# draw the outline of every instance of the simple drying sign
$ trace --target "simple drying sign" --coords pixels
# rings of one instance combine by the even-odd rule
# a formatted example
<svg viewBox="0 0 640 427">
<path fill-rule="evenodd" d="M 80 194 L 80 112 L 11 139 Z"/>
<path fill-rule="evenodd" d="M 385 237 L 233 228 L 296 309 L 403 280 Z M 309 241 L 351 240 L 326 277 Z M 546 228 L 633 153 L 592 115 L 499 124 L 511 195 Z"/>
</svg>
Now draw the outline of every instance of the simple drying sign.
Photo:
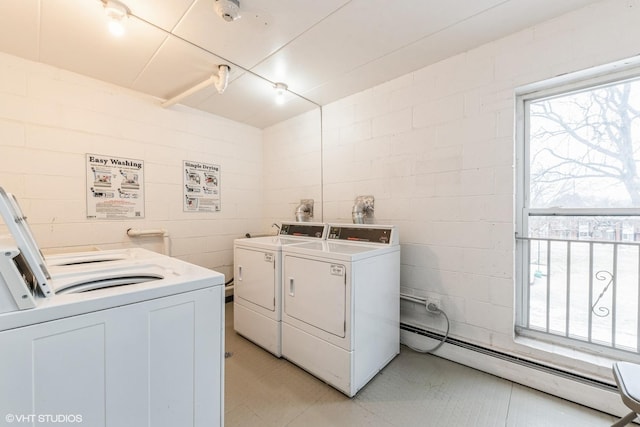
<svg viewBox="0 0 640 427">
<path fill-rule="evenodd" d="M 96 154 L 86 154 L 86 181 L 87 219 L 111 219 L 144 218 L 144 161 Z"/>
<path fill-rule="evenodd" d="M 193 161 L 183 161 L 184 177 L 184 186 L 183 211 L 188 212 L 217 212 L 221 210 L 220 184 L 220 166 Z"/>
</svg>

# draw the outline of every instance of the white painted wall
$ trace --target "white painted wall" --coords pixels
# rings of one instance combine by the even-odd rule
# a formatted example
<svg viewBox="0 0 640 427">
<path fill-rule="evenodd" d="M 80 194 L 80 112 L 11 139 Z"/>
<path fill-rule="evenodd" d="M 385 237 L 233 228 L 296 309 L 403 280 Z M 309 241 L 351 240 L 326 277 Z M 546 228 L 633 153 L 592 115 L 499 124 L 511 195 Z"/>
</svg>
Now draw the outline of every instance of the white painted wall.
<svg viewBox="0 0 640 427">
<path fill-rule="evenodd" d="M 323 216 L 321 167 L 320 112 L 319 108 L 294 118 L 270 127 L 263 131 L 264 169 L 264 192 L 269 196 L 265 199 L 264 214 L 264 228 L 267 233 L 276 232 L 270 227 L 273 222 L 294 221 L 296 208 L 302 199 L 314 199 L 314 214 L 313 221 L 321 222 Z"/>
<path fill-rule="evenodd" d="M 165 228 L 171 235 L 173 256 L 231 275 L 233 262 L 232 239 L 261 230 L 263 216 L 261 184 L 263 173 L 261 130 L 181 106 L 164 109 L 159 106 L 159 101 L 147 96 L 51 67 L 0 54 L 0 186 L 16 195 L 32 226 L 36 239 L 43 248 L 98 246 L 104 248 L 143 246 L 162 251 L 162 238 L 131 239 L 125 235 L 128 228 Z M 86 168 L 85 152 L 144 160 L 146 217 L 138 220 L 87 220 L 85 194 Z M 222 211 L 217 213 L 199 213 L 183 212 L 183 159 L 221 165 Z"/>
<path fill-rule="evenodd" d="M 640 34 L 640 1 L 607 0 L 448 59 L 323 107 L 323 189 L 325 221 L 349 221 L 354 198 L 359 195 L 374 194 L 376 222 L 398 224 L 402 249 L 402 292 L 439 298 L 452 323 L 451 335 L 466 341 L 604 379 L 611 380 L 609 360 L 595 360 L 584 363 L 577 361 L 573 354 L 563 355 L 515 343 L 513 335 L 514 301 L 514 91 L 519 86 L 639 54 Z M 402 301 L 402 318 L 443 330 L 443 322 L 425 313 L 424 308 Z M 270 143 L 265 161 L 265 171 L 275 170 L 281 153 L 297 145 L 296 139 L 283 139 L 280 144 Z M 267 188 L 266 203 L 273 206 L 287 202 L 280 192 Z"/>
</svg>

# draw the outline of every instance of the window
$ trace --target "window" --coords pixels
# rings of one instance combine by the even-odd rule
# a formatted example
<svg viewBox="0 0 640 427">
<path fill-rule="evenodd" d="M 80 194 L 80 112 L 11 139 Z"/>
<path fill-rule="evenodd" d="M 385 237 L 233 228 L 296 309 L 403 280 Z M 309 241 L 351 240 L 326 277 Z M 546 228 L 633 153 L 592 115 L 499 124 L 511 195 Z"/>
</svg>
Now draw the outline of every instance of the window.
<svg viewBox="0 0 640 427">
<path fill-rule="evenodd" d="M 580 347 L 640 352 L 640 194 L 640 78 L 627 71 L 582 81 L 577 80 L 520 94 L 518 98 L 518 123 L 517 250 L 516 332 L 520 334 L 572 345 L 580 341 Z"/>
</svg>

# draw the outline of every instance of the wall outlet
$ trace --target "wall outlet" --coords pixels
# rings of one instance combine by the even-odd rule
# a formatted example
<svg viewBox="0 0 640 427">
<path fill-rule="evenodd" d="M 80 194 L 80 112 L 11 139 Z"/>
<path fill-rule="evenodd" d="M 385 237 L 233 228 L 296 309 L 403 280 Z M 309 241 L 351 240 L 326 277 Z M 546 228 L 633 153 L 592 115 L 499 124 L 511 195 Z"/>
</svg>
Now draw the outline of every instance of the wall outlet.
<svg viewBox="0 0 640 427">
<path fill-rule="evenodd" d="M 437 298 L 427 297 L 426 300 L 425 304 L 426 310 L 430 313 L 437 313 L 442 309 L 441 300 Z"/>
</svg>

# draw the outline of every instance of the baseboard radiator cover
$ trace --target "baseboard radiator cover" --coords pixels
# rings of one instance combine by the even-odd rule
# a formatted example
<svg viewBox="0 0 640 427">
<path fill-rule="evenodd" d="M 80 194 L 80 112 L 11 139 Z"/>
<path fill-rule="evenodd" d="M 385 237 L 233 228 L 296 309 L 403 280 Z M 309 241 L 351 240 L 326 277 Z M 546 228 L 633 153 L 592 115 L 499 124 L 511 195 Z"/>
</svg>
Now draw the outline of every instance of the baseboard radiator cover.
<svg viewBox="0 0 640 427">
<path fill-rule="evenodd" d="M 442 347 L 432 355 L 440 357 L 468 366 L 552 395 L 616 416 L 622 416 L 630 411 L 622 403 L 616 386 L 608 383 L 509 354 L 453 338 L 448 337 Z M 421 344 L 426 346 L 442 340 L 445 336 L 423 328 L 419 326 L 401 322 L 401 343 L 420 348 Z M 425 344 L 425 338 L 430 340 Z"/>
</svg>

